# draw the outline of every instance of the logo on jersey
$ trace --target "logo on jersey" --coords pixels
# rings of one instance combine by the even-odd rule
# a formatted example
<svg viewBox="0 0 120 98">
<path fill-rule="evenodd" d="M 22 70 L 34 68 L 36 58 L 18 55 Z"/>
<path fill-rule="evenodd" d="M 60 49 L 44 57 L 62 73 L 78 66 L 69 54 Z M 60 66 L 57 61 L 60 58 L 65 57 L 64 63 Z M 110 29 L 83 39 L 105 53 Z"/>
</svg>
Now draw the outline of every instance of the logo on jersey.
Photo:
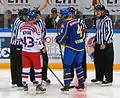
<svg viewBox="0 0 120 98">
<path fill-rule="evenodd" d="M 63 33 L 63 28 L 66 26 L 63 24 L 61 24 L 61 28 L 60 32 Z"/>
<path fill-rule="evenodd" d="M 65 25 L 63 24 L 61 24 L 61 28 L 64 28 Z"/>
<path fill-rule="evenodd" d="M 79 23 L 77 22 L 79 21 L 74 21 L 70 23 L 70 26 L 72 26 Z"/>
</svg>

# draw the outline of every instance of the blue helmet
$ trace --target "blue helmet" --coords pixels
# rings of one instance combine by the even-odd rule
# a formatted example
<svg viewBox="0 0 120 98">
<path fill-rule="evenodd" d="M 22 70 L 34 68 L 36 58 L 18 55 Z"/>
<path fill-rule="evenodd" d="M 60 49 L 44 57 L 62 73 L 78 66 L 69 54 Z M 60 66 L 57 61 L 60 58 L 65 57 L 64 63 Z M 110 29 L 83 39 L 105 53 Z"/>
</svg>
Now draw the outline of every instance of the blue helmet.
<svg viewBox="0 0 120 98">
<path fill-rule="evenodd" d="M 64 8 L 60 10 L 60 14 L 65 16 L 65 18 L 71 17 L 70 16 L 70 12 L 68 8 Z"/>
<path fill-rule="evenodd" d="M 36 18 L 36 13 L 34 12 L 28 12 L 27 17 L 28 15 L 28 20 L 33 20 L 31 19 Z"/>
</svg>

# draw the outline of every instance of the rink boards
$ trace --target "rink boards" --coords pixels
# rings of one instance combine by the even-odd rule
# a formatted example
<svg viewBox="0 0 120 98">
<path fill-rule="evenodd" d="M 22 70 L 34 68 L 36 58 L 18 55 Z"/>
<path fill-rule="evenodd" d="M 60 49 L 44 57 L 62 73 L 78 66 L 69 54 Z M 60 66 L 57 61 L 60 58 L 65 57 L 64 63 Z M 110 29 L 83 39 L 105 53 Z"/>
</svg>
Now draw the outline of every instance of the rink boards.
<svg viewBox="0 0 120 98">
<path fill-rule="evenodd" d="M 58 44 L 56 44 L 54 39 L 56 35 L 57 35 L 56 30 L 48 30 L 47 36 L 46 39 L 46 43 L 47 49 L 49 60 L 49 66 L 52 68 L 57 69 L 61 69 L 62 67 L 60 52 Z M 10 44 L 11 31 L 7 29 L 0 29 L 0 68 L 9 68 L 10 66 L 10 46 L 9 42 Z M 119 30 L 115 30 L 114 33 L 114 48 L 115 52 L 114 50 L 115 55 L 113 56 L 115 56 L 114 63 L 114 69 L 118 70 L 119 69 L 120 71 L 120 59 L 119 61 L 120 55 L 120 32 Z M 88 66 L 87 64 L 88 69 L 94 69 L 94 67 L 93 62 L 92 62 L 90 57 L 87 54 L 87 62 Z M 95 30 L 89 30 L 88 37 L 87 39 L 91 38 L 90 37 L 95 35 Z M 62 50 L 64 50 L 64 47 L 62 47 Z"/>
</svg>

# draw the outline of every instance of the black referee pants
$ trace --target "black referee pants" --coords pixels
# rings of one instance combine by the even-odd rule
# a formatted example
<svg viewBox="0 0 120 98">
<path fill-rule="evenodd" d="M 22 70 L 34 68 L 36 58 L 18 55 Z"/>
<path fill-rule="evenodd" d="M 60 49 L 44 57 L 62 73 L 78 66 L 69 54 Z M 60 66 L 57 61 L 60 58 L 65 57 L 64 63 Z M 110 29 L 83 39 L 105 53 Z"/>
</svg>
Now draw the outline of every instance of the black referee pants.
<svg viewBox="0 0 120 98">
<path fill-rule="evenodd" d="M 48 57 L 47 52 L 45 53 L 42 52 L 43 62 L 42 75 L 42 80 L 43 80 L 47 79 L 47 75 L 48 63 Z M 35 74 L 33 66 L 30 70 L 30 80 L 33 82 L 35 79 L 34 74 Z"/>
<path fill-rule="evenodd" d="M 17 84 L 17 86 L 21 86 L 22 84 L 22 79 L 21 75 L 22 71 L 22 46 L 19 46 L 11 45 L 11 46 L 10 50 L 11 48 L 10 56 L 10 64 L 11 74 L 12 84 Z"/>
<path fill-rule="evenodd" d="M 113 44 L 106 44 L 106 46 L 104 50 L 101 50 L 100 48 L 100 44 L 96 44 L 95 47 L 95 55 L 94 60 L 96 75 L 96 79 L 100 80 L 98 81 L 103 81 L 105 75 L 105 77 L 106 81 L 111 82 L 113 81 L 113 67 L 114 55 Z"/>
</svg>

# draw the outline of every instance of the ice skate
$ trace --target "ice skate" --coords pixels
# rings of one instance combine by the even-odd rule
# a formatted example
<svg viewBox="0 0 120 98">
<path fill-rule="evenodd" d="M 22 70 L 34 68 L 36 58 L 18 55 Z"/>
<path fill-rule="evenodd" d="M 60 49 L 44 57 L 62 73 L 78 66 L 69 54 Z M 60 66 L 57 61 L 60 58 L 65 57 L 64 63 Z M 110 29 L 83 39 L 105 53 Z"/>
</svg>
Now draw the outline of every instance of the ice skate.
<svg viewBox="0 0 120 98">
<path fill-rule="evenodd" d="M 24 91 L 28 91 L 28 84 L 25 83 L 27 82 L 23 82 L 23 87 Z"/>
<path fill-rule="evenodd" d="M 84 87 L 84 83 L 80 83 L 79 85 L 75 87 L 76 89 L 80 90 L 84 90 L 85 86 Z"/>
<path fill-rule="evenodd" d="M 69 91 L 69 87 L 70 89 L 69 85 L 64 86 L 62 89 L 61 87 L 61 91 Z"/>
<path fill-rule="evenodd" d="M 36 87 L 36 92 L 37 90 L 36 94 L 43 93 L 45 93 L 46 89 L 47 88 L 43 88 L 41 84 L 38 84 Z"/>
<path fill-rule="evenodd" d="M 48 78 L 42 80 L 48 84 L 52 83 L 51 82 Z"/>
</svg>

